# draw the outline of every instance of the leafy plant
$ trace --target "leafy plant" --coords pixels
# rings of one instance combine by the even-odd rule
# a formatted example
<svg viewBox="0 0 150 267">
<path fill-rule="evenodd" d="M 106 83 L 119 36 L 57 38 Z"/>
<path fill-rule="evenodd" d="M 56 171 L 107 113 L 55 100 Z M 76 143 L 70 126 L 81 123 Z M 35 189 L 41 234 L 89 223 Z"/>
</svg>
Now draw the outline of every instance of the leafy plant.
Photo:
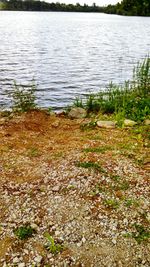
<svg viewBox="0 0 150 267">
<path fill-rule="evenodd" d="M 35 229 L 33 229 L 30 225 L 27 225 L 19 227 L 14 230 L 14 234 L 20 239 L 23 240 L 33 236 L 34 233 L 36 232 Z"/>
<path fill-rule="evenodd" d="M 16 112 L 25 112 L 33 109 L 37 107 L 36 106 L 35 99 L 36 99 L 35 94 L 36 88 L 35 83 L 33 83 L 27 88 L 21 85 L 17 85 L 15 81 L 14 83 L 14 88 L 12 93 L 11 93 L 13 105 L 12 106 L 13 111 Z"/>
<path fill-rule="evenodd" d="M 64 246 L 60 244 L 56 244 L 53 237 L 48 233 L 44 233 L 46 234 L 44 235 L 46 238 L 48 242 L 46 246 L 46 247 L 52 254 L 56 254 L 60 252 L 64 249 Z"/>
</svg>

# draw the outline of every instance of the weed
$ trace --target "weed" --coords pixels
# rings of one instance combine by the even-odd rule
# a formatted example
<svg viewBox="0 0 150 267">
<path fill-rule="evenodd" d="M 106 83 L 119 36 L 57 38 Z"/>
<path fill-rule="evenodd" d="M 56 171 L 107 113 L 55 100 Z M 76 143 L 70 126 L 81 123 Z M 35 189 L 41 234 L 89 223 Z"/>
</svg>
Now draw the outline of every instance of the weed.
<svg viewBox="0 0 150 267">
<path fill-rule="evenodd" d="M 137 67 L 133 71 L 133 77 L 131 81 L 126 81 L 123 86 L 118 86 L 112 83 L 109 84 L 105 91 L 101 91 L 96 94 L 92 94 L 86 97 L 84 105 L 82 101 L 82 107 L 86 108 L 88 112 L 98 113 L 98 112 L 110 114 L 115 114 L 118 125 L 122 126 L 125 118 L 126 118 L 140 122 L 150 115 L 150 93 L 149 95 L 150 89 L 150 60 L 149 56 L 141 63 L 137 64 Z M 81 103 L 81 99 L 78 99 L 77 104 Z"/>
<path fill-rule="evenodd" d="M 12 93 L 11 93 L 13 105 L 12 106 L 13 111 L 16 112 L 25 112 L 33 109 L 37 107 L 36 106 L 35 99 L 36 99 L 35 95 L 36 87 L 34 83 L 27 88 L 21 85 L 17 85 L 15 81 L 14 84 L 14 88 Z"/>
<path fill-rule="evenodd" d="M 56 244 L 53 237 L 48 233 L 44 233 L 46 234 L 44 235 L 46 238 L 48 242 L 48 245 L 47 243 L 46 247 L 52 254 L 56 254 L 60 252 L 64 249 L 64 246 L 60 244 Z"/>
<path fill-rule="evenodd" d="M 90 123 L 85 123 L 80 125 L 80 129 L 83 131 L 91 130 L 95 128 L 97 124 L 95 123 L 97 122 L 88 122 Z"/>
<path fill-rule="evenodd" d="M 133 199 L 126 199 L 124 203 L 124 204 L 126 207 L 130 207 L 134 205 L 134 206 L 138 207 L 139 205 L 138 201 Z"/>
<path fill-rule="evenodd" d="M 121 177 L 118 175 L 111 175 L 110 178 L 116 182 L 120 181 Z"/>
<path fill-rule="evenodd" d="M 101 153 L 105 153 L 105 151 L 109 150 L 113 149 L 112 148 L 108 146 L 103 146 L 105 147 L 99 147 L 91 148 L 87 148 L 83 149 L 83 152 L 89 153 L 90 152 Z"/>
<path fill-rule="evenodd" d="M 28 154 L 29 157 L 38 157 L 40 154 L 37 148 L 33 147 L 34 148 L 29 149 Z"/>
<path fill-rule="evenodd" d="M 136 230 L 136 232 L 134 232 L 133 231 L 132 236 L 139 244 L 143 241 L 148 241 L 148 240 L 150 237 L 150 231 L 149 231 L 146 229 L 145 229 L 143 225 L 138 224 L 134 224 L 134 226 Z"/>
<path fill-rule="evenodd" d="M 35 229 L 33 229 L 30 225 L 27 225 L 19 227 L 14 230 L 14 234 L 20 239 L 23 240 L 33 236 L 34 233 L 36 232 Z"/>
<path fill-rule="evenodd" d="M 117 200 L 113 199 L 106 199 L 104 202 L 105 205 L 110 208 L 117 209 L 119 206 L 119 202 Z"/>
<path fill-rule="evenodd" d="M 90 161 L 88 162 L 77 162 L 76 165 L 78 167 L 86 168 L 93 169 L 97 171 L 105 173 L 104 172 L 106 171 L 97 163 L 95 163 Z"/>
</svg>

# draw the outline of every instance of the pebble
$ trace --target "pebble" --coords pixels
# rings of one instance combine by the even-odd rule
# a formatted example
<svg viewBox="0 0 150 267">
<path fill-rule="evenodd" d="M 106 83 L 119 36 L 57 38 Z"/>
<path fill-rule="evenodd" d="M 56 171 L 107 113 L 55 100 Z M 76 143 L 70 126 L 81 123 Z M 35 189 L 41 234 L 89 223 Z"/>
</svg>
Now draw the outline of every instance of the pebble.
<svg viewBox="0 0 150 267">
<path fill-rule="evenodd" d="M 54 192 L 58 192 L 60 190 L 60 186 L 58 185 L 57 185 L 53 187 L 52 190 Z"/>
<path fill-rule="evenodd" d="M 37 263 L 41 263 L 42 259 L 42 256 L 38 255 L 40 256 L 36 256 L 34 259 L 35 262 Z"/>
<path fill-rule="evenodd" d="M 18 267 L 25 267 L 25 263 L 20 263 L 19 262 Z"/>
<path fill-rule="evenodd" d="M 14 265 L 15 263 L 19 263 L 19 258 L 17 257 L 16 256 L 13 260 Z"/>
</svg>

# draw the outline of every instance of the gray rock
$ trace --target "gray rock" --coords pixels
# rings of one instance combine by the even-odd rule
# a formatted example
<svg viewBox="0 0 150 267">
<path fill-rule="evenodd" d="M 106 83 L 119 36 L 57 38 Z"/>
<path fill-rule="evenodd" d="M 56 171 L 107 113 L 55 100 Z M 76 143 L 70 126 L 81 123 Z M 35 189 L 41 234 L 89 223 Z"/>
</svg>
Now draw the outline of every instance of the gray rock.
<svg viewBox="0 0 150 267">
<path fill-rule="evenodd" d="M 125 119 L 123 124 L 124 124 L 125 127 L 131 127 L 137 124 L 135 121 L 127 119 Z"/>
<path fill-rule="evenodd" d="M 88 112 L 84 109 L 79 107 L 75 107 L 77 108 L 72 108 L 68 114 L 68 117 L 74 119 L 81 119 L 86 117 L 87 113 Z"/>
<path fill-rule="evenodd" d="M 13 260 L 13 262 L 14 264 L 19 263 L 19 258 L 17 257 L 16 256 Z"/>
<path fill-rule="evenodd" d="M 101 128 L 109 128 L 107 129 L 115 128 L 116 124 L 116 122 L 110 121 L 97 121 L 97 126 Z"/>
</svg>

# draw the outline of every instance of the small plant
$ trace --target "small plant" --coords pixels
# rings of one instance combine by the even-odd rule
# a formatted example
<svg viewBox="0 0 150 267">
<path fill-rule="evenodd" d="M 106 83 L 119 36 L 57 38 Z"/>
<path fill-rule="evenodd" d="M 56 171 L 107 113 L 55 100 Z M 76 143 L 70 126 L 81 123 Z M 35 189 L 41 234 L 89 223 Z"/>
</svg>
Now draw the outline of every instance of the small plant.
<svg viewBox="0 0 150 267">
<path fill-rule="evenodd" d="M 111 149 L 111 147 L 105 146 L 103 147 L 97 147 L 93 148 L 95 147 L 91 148 L 87 148 L 83 149 L 83 152 L 90 153 L 88 152 L 101 153 L 106 153 L 104 152 Z"/>
<path fill-rule="evenodd" d="M 56 254 L 60 252 L 64 249 L 63 245 L 59 244 L 56 244 L 53 237 L 48 233 L 44 233 L 46 234 L 44 235 L 46 238 L 48 242 L 46 246 L 46 247 L 52 254 Z"/>
<path fill-rule="evenodd" d="M 104 202 L 105 205 L 110 208 L 117 209 L 119 206 L 119 202 L 117 200 L 113 199 L 106 199 Z"/>
<path fill-rule="evenodd" d="M 27 225 L 19 227 L 14 230 L 14 234 L 20 239 L 22 240 L 27 239 L 30 237 L 32 237 L 35 232 L 36 232 L 35 229 L 33 229 L 30 225 Z"/>
<path fill-rule="evenodd" d="M 134 226 L 136 230 L 136 232 L 134 232 L 133 231 L 132 236 L 139 244 L 143 241 L 148 241 L 148 240 L 150 237 L 150 231 L 149 231 L 146 229 L 145 229 L 143 225 L 138 224 L 134 224 Z"/>
<path fill-rule="evenodd" d="M 34 148 L 29 149 L 28 154 L 29 157 L 38 157 L 40 154 L 37 148 L 33 147 Z"/>
<path fill-rule="evenodd" d="M 88 162 L 77 162 L 76 165 L 78 167 L 86 168 L 93 169 L 97 171 L 105 173 L 104 172 L 106 171 L 97 163 L 95 163 L 90 161 Z"/>
<path fill-rule="evenodd" d="M 129 207 L 133 206 L 133 205 L 138 207 L 139 205 L 138 201 L 134 199 L 126 199 L 124 203 L 125 206 L 129 208 Z"/>
<path fill-rule="evenodd" d="M 36 106 L 35 99 L 36 99 L 35 95 L 36 87 L 34 83 L 27 88 L 21 85 L 17 85 L 15 81 L 14 84 L 14 88 L 12 93 L 11 93 L 13 105 L 12 106 L 13 111 L 16 112 L 25 112 L 33 109 L 37 107 Z"/>
<path fill-rule="evenodd" d="M 83 131 L 93 130 L 96 126 L 97 125 L 96 122 L 92 121 L 94 122 L 85 123 L 80 125 L 80 129 Z"/>
</svg>

